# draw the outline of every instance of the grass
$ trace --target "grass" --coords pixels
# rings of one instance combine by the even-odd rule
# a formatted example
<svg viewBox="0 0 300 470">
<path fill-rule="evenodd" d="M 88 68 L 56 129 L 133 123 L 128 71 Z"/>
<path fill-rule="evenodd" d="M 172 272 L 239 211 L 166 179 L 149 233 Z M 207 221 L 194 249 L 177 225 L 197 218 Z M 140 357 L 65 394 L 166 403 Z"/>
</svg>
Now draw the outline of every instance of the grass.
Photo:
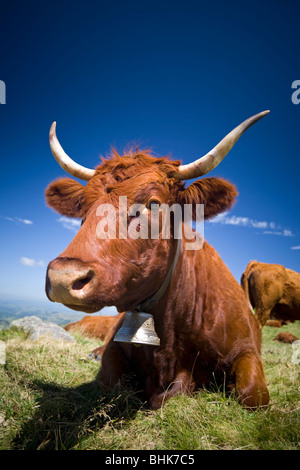
<svg viewBox="0 0 300 470">
<path fill-rule="evenodd" d="M 278 332 L 289 331 L 300 339 L 300 321 L 280 328 L 264 327 L 262 355 L 272 404 L 265 411 L 248 412 L 240 406 L 234 397 L 225 395 L 221 389 L 202 390 L 191 397 L 177 396 L 165 403 L 162 409 L 156 411 L 148 410 L 139 399 L 134 390 L 128 389 L 118 393 L 101 394 L 96 380 L 99 364 L 89 359 L 88 355 L 99 343 L 78 334 L 74 343 L 55 341 L 43 338 L 32 342 L 22 330 L 12 329 L 0 331 L 0 340 L 6 342 L 6 366 L 0 365 L 0 449 L 19 450 L 90 449 L 115 450 L 120 449 L 133 450 L 137 449 L 154 450 L 204 450 L 239 449 L 300 450 L 300 398 L 299 377 L 300 365 L 292 362 L 293 346 L 273 341 Z"/>
</svg>

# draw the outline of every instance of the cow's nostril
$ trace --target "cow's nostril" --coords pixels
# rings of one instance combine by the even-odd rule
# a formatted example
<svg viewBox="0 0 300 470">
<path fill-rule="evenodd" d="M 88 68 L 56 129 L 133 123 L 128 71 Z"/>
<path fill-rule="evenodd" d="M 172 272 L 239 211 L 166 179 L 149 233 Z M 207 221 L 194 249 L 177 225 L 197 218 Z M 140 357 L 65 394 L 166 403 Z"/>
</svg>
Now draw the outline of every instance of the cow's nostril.
<svg viewBox="0 0 300 470">
<path fill-rule="evenodd" d="M 88 275 L 82 278 L 75 281 L 72 286 L 72 290 L 80 290 L 86 285 L 90 282 L 93 276 L 93 273 L 89 273 Z"/>
</svg>

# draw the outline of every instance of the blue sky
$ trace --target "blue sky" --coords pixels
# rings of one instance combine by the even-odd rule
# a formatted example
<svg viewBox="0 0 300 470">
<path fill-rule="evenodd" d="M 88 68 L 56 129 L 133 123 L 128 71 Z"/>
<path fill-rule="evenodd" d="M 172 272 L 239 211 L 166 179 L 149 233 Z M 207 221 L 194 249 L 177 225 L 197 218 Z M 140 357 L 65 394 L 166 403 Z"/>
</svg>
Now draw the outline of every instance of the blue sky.
<svg viewBox="0 0 300 470">
<path fill-rule="evenodd" d="M 299 272 L 300 264 L 299 181 L 300 157 L 300 106 L 292 103 L 292 82 L 300 78 L 299 45 L 300 34 L 297 2 L 289 1 L 240 2 L 146 1 L 57 1 L 45 2 L 15 0 L 1 2 L 0 29 L 0 79 L 6 83 L 6 105 L 0 105 L 1 204 L 0 217 L 1 256 L 0 273 L 0 296 L 33 299 L 45 299 L 44 280 L 47 263 L 63 250 L 71 240 L 77 228 L 45 206 L 44 190 L 48 183 L 64 174 L 53 158 L 49 149 L 48 134 L 51 123 L 57 120 L 57 134 L 65 150 L 77 161 L 85 166 L 94 167 L 113 144 L 121 152 L 128 143 L 136 142 L 161 155 L 169 154 L 187 163 L 207 152 L 228 132 L 246 118 L 268 108 L 272 112 L 245 133 L 226 158 L 210 175 L 224 177 L 237 185 L 239 192 L 238 201 L 230 212 L 205 225 L 206 240 L 213 245 L 238 280 L 250 259 L 282 264 Z"/>
</svg>

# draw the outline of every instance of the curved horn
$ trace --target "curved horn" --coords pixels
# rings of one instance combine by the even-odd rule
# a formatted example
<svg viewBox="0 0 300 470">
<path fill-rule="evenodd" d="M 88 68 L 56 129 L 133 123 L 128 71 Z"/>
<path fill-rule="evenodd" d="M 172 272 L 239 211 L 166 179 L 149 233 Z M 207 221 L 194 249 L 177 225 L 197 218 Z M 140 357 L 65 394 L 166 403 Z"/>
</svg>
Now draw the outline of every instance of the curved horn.
<svg viewBox="0 0 300 470">
<path fill-rule="evenodd" d="M 253 116 L 246 120 L 234 129 L 225 137 L 209 152 L 201 158 L 194 161 L 194 162 L 184 165 L 180 165 L 177 172 L 173 173 L 171 177 L 181 180 L 192 179 L 206 174 L 215 168 L 220 163 L 240 137 L 248 128 L 271 111 L 267 110 Z"/>
<path fill-rule="evenodd" d="M 95 174 L 95 170 L 90 169 L 82 166 L 75 162 L 65 153 L 58 140 L 56 134 L 56 122 L 53 122 L 50 129 L 49 138 L 50 147 L 53 155 L 56 160 L 61 167 L 68 173 L 73 176 L 86 181 L 90 180 Z"/>
</svg>

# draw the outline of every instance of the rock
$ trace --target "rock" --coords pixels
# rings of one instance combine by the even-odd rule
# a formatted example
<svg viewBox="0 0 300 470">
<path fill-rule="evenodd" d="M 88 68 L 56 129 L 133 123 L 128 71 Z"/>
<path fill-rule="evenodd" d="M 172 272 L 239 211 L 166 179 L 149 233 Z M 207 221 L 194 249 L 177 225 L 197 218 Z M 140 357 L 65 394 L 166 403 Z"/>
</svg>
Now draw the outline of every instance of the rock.
<svg viewBox="0 0 300 470">
<path fill-rule="evenodd" d="M 75 341 L 74 337 L 69 334 L 65 329 L 54 323 L 41 320 L 41 319 L 35 316 L 27 316 L 20 319 L 15 320 L 11 322 L 10 326 L 14 326 L 18 328 L 23 328 L 25 331 L 30 333 L 30 339 L 35 340 L 39 338 L 44 335 L 47 335 L 55 339 L 60 339 L 68 341 Z"/>
</svg>

